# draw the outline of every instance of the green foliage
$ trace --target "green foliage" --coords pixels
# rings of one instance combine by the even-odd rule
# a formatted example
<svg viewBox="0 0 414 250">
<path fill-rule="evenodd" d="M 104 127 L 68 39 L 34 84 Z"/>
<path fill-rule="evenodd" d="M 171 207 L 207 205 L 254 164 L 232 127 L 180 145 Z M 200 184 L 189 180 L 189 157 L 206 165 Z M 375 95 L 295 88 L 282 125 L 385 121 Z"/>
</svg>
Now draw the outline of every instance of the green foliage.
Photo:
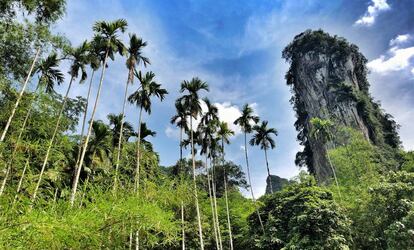
<svg viewBox="0 0 414 250">
<path fill-rule="evenodd" d="M 402 152 L 403 156 L 403 162 L 401 168 L 403 170 L 409 172 L 414 172 L 414 151 L 410 151 L 408 152 Z"/>
<path fill-rule="evenodd" d="M 3 211 L 7 216 L 1 218 L 0 246 L 7 249 L 24 248 L 29 245 L 32 249 L 43 249 L 47 248 L 58 249 L 71 248 L 75 249 L 126 248 L 130 231 L 139 231 L 139 236 L 143 246 L 154 249 L 163 249 L 177 245 L 179 225 L 175 222 L 172 211 L 168 207 L 174 200 L 170 198 L 163 203 L 155 203 L 150 200 L 143 200 L 127 192 L 118 192 L 115 197 L 110 191 L 103 191 L 101 187 L 91 187 L 83 198 L 83 203 L 81 207 L 74 209 L 70 207 L 68 201 L 60 200 L 56 203 L 44 201 L 39 202 L 44 206 L 38 206 L 18 216 L 21 204 Z M 169 192 L 167 186 L 160 186 L 156 194 L 158 199 L 166 199 L 165 192 Z M 17 215 L 14 220 L 10 219 Z"/>
<path fill-rule="evenodd" d="M 360 225 L 356 230 L 354 239 L 357 245 L 363 248 L 378 249 L 384 249 L 388 247 L 392 249 L 399 249 L 395 246 L 410 246 L 407 248 L 398 248 L 401 249 L 410 249 L 414 247 L 412 239 L 412 232 L 414 229 L 412 221 L 412 213 L 414 202 L 414 174 L 402 171 L 397 173 L 392 173 L 382 178 L 381 182 L 371 188 L 369 192 L 370 197 L 367 203 L 363 208 L 359 218 L 354 221 Z M 411 240 L 400 242 L 395 242 L 399 237 L 404 238 L 411 238 Z M 390 241 L 391 246 L 387 246 Z"/>
<path fill-rule="evenodd" d="M 351 228 L 354 242 L 354 247 L 358 249 L 409 249 L 414 246 L 411 237 L 413 228 L 411 212 L 414 200 L 414 191 L 413 187 L 414 175 L 403 171 L 384 175 L 391 169 L 398 169 L 398 162 L 393 157 L 386 154 L 381 148 L 369 143 L 360 132 L 350 129 L 342 129 L 339 138 L 343 145 L 329 151 L 333 163 L 337 171 L 338 179 L 341 185 L 341 191 L 344 197 L 339 204 L 346 209 L 348 217 L 353 221 Z M 403 153 L 405 160 L 403 166 L 410 166 L 410 153 Z M 337 198 L 336 188 L 330 187 Z"/>
<path fill-rule="evenodd" d="M 20 13 L 28 15 L 34 15 L 36 22 L 41 23 L 48 24 L 52 23 L 56 21 L 63 16 L 65 12 L 66 2 L 65 0 L 3 0 L 0 4 L 0 19 L 10 20 Z"/>
<path fill-rule="evenodd" d="M 264 235 L 259 229 L 259 224 L 254 213 L 249 217 L 251 230 L 255 237 L 256 245 L 262 249 L 348 249 L 351 242 L 349 228 L 350 222 L 344 214 L 342 209 L 335 203 L 331 192 L 324 188 L 318 187 L 313 177 L 307 176 L 302 176 L 300 182 L 291 185 L 279 192 L 263 197 L 263 205 L 259 210 L 262 216 L 265 229 Z"/>
</svg>

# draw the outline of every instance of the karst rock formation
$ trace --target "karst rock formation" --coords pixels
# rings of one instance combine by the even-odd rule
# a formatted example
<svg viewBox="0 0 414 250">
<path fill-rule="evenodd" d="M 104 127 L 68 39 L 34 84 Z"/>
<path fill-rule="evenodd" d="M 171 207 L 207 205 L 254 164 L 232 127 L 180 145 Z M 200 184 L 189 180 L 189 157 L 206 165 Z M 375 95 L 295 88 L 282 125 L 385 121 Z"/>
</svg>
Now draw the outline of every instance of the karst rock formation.
<svg viewBox="0 0 414 250">
<path fill-rule="evenodd" d="M 399 148 L 400 142 L 397 132 L 398 127 L 390 115 L 383 112 L 379 104 L 373 100 L 369 93 L 369 84 L 367 80 L 366 58 L 360 53 L 357 46 L 349 43 L 343 38 L 332 36 L 321 30 L 314 31 L 308 30 L 298 35 L 294 39 L 283 51 L 283 57 L 291 64 L 286 76 L 287 83 L 291 88 L 293 96 L 291 100 L 297 117 L 295 126 L 298 131 L 298 139 L 305 150 L 296 155 L 296 165 L 307 166 L 309 171 L 320 181 L 324 182 L 333 175 L 328 163 L 324 146 L 322 141 L 313 138 L 310 134 L 311 128 L 310 119 L 314 117 L 332 120 L 336 127 L 350 127 L 359 131 L 374 144 L 386 148 Z M 340 143 L 333 140 L 327 143 L 326 148 L 331 149 Z"/>
</svg>

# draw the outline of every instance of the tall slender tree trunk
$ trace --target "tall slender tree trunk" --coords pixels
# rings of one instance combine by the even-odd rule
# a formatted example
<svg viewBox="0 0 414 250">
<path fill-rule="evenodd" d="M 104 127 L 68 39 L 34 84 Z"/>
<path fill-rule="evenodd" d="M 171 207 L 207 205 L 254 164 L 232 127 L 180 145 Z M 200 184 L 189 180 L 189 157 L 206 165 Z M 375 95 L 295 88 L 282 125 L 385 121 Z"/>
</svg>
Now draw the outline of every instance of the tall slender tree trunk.
<svg viewBox="0 0 414 250">
<path fill-rule="evenodd" d="M 184 128 L 180 127 L 180 146 L 179 144 L 180 152 L 180 165 L 179 174 L 178 172 L 180 179 L 180 184 L 183 184 L 183 172 L 182 159 L 183 161 L 182 146 L 183 129 Z M 185 250 L 185 229 L 184 210 L 184 205 L 182 200 L 181 203 L 181 215 L 182 233 L 182 250 Z"/>
<path fill-rule="evenodd" d="M 75 177 L 77 170 L 79 166 L 78 166 L 82 150 L 83 143 L 83 139 L 86 122 L 86 120 L 89 104 L 90 97 L 92 86 L 95 70 L 92 69 L 92 72 L 88 89 L 87 98 L 85 106 L 84 117 L 83 115 L 82 126 L 81 131 L 79 144 L 79 148 L 75 165 L 75 173 L 74 177 Z M 74 180 L 75 179 L 73 179 L 72 184 Z"/>
<path fill-rule="evenodd" d="M 135 249 L 138 250 L 139 250 L 139 232 L 137 229 L 135 236 L 135 242 L 136 240 Z"/>
<path fill-rule="evenodd" d="M 130 228 L 129 241 L 129 248 L 127 249 L 132 250 L 133 235 L 132 231 Z"/>
<path fill-rule="evenodd" d="M 39 187 L 42 180 L 42 177 L 44 173 L 44 171 L 48 162 L 50 152 L 54 143 L 55 138 L 58 131 L 63 114 L 64 110 L 65 109 L 68 97 L 74 78 L 73 76 L 72 76 L 63 101 L 55 127 L 51 140 L 49 142 L 48 149 L 47 147 L 46 155 L 43 162 L 39 176 L 39 178 L 33 194 L 32 197 L 32 202 L 34 202 L 36 198 Z"/>
<path fill-rule="evenodd" d="M 206 166 L 206 170 L 208 185 L 209 197 L 211 209 L 213 224 L 214 233 L 216 245 L 217 250 L 218 249 L 220 249 L 218 233 L 218 230 L 216 222 L 215 210 L 214 205 L 212 191 L 211 184 L 211 180 L 208 165 L 208 149 L 206 153 L 206 158 L 205 162 Z"/>
<path fill-rule="evenodd" d="M 264 149 L 266 164 L 268 176 L 270 189 L 271 194 L 273 194 L 273 187 L 271 177 L 269 166 L 268 162 L 267 151 L 266 146 Z"/>
<path fill-rule="evenodd" d="M 0 142 L 3 142 L 10 126 L 13 118 L 18 107 L 20 102 L 28 83 L 30 78 L 36 62 L 39 56 L 40 52 L 40 47 L 39 47 L 36 52 L 35 57 L 33 60 L 28 74 L 23 85 L 18 97 L 12 110 L 12 112 L 8 119 L 8 120 L 0 138 Z"/>
<path fill-rule="evenodd" d="M 24 131 L 25 126 L 31 113 L 32 107 L 32 105 L 31 105 L 27 113 L 25 118 L 21 129 L 20 130 L 18 137 L 16 141 L 16 145 L 13 150 L 10 161 L 9 160 L 6 167 L 7 167 L 6 173 L 1 185 L 0 190 L 0 197 L 1 197 L 4 191 L 9 175 L 10 174 L 15 155 L 17 151 L 18 145 L 19 144 Z"/>
<path fill-rule="evenodd" d="M 222 241 L 221 237 L 220 226 L 218 218 L 218 209 L 216 195 L 216 191 L 215 172 L 215 167 L 214 160 L 213 158 L 212 169 L 212 176 L 211 178 L 212 182 L 212 186 L 213 196 L 215 215 L 215 219 L 214 217 L 216 224 L 218 237 L 219 243 L 219 249 L 222 249 Z"/>
<path fill-rule="evenodd" d="M 113 191 L 116 192 L 118 183 L 118 174 L 120 161 L 122 144 L 123 130 L 124 122 L 124 118 L 126 103 L 128 90 L 129 82 L 129 78 L 128 78 L 125 89 L 124 97 L 123 102 L 121 117 L 121 121 L 119 135 L 119 139 L 117 147 L 117 153 L 115 171 L 114 182 Z"/>
<path fill-rule="evenodd" d="M 8 178 L 9 174 L 10 174 L 15 155 L 17 151 L 18 147 L 27 123 L 32 111 L 33 107 L 34 104 L 31 103 L 27 112 L 21 128 L 17 139 L 15 147 L 14 146 L 13 151 L 11 157 L 6 166 L 7 167 L 6 174 L 2 182 L 0 189 L 0 197 L 1 197 L 4 191 Z M 40 86 L 40 80 L 39 83 L 37 87 L 35 92 L 38 94 L 37 92 Z M 38 98 L 37 96 L 36 100 Z"/>
<path fill-rule="evenodd" d="M 196 210 L 197 214 L 198 226 L 200 242 L 200 249 L 203 250 L 204 250 L 204 246 L 202 230 L 202 226 L 201 217 L 198 199 L 197 188 L 196 180 L 195 167 L 195 162 L 194 143 L 193 133 L 192 124 L 192 116 L 190 116 L 190 126 L 191 132 L 190 130 L 191 138 L 191 146 L 192 162 L 193 178 L 194 192 L 196 203 Z"/>
<path fill-rule="evenodd" d="M 339 196 L 341 201 L 342 201 L 342 198 L 340 190 L 339 183 L 337 179 L 336 172 L 331 161 L 328 151 L 326 147 L 325 145 L 325 147 L 326 155 L 328 159 L 329 164 L 333 173 L 334 178 L 338 191 Z"/>
<path fill-rule="evenodd" d="M 229 208 L 228 202 L 227 185 L 227 176 L 225 166 L 225 162 L 224 143 L 224 138 L 221 139 L 222 149 L 222 165 L 224 172 L 224 187 L 225 195 L 226 213 L 227 217 L 228 229 L 230 245 L 230 250 L 233 250 L 233 244 L 232 233 Z"/>
<path fill-rule="evenodd" d="M 87 135 L 83 146 L 82 151 L 81 157 L 79 161 L 78 167 L 73 184 L 71 194 L 70 201 L 70 205 L 73 206 L 75 199 L 79 178 L 83 163 L 87 148 L 91 134 L 92 130 L 92 127 L 97 107 L 98 104 L 103 82 L 106 66 L 108 55 L 108 51 L 107 49 L 102 67 L 102 70 L 100 78 L 100 81 L 95 101 L 93 110 L 91 116 L 90 122 Z"/>
<path fill-rule="evenodd" d="M 184 208 L 183 201 L 181 201 L 181 214 L 182 230 L 182 250 L 185 250 L 186 246 L 185 248 L 185 229 L 184 225 L 185 227 L 184 220 Z"/>
<path fill-rule="evenodd" d="M 141 132 L 142 114 L 142 106 L 140 107 L 139 118 L 138 130 L 137 145 L 136 158 L 137 158 L 136 162 L 135 179 L 135 190 L 137 194 L 139 194 L 140 178 L 140 150 Z"/>
<path fill-rule="evenodd" d="M 260 225 L 263 232 L 263 233 L 265 232 L 262 220 L 256 202 L 252 185 L 250 171 L 248 158 L 247 145 L 247 134 L 248 133 L 244 132 L 245 154 L 246 164 L 247 167 L 248 179 L 253 202 L 257 213 Z"/>
<path fill-rule="evenodd" d="M 21 177 L 20 177 L 16 191 L 15 197 L 14 198 L 13 203 L 14 205 L 17 200 L 18 196 L 18 195 L 20 191 L 24 177 L 26 171 L 29 164 L 30 164 L 30 160 L 29 160 L 30 158 L 28 157 L 24 166 L 24 169 L 22 170 Z"/>
</svg>

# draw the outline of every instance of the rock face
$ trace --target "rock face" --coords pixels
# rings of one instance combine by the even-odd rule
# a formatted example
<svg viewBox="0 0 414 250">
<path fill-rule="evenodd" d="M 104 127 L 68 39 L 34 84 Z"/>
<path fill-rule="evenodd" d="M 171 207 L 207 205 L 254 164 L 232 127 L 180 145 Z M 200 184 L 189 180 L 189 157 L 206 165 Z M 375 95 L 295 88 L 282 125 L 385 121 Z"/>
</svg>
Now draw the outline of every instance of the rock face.
<svg viewBox="0 0 414 250">
<path fill-rule="evenodd" d="M 268 176 L 266 180 L 266 189 L 265 193 L 268 194 L 272 193 L 271 192 L 270 185 L 271 183 L 273 190 L 273 192 L 276 192 L 282 190 L 284 186 L 288 185 L 289 183 L 289 181 L 288 180 L 275 175 L 270 175 L 270 179 L 269 176 Z"/>
<path fill-rule="evenodd" d="M 397 126 L 390 115 L 383 114 L 378 103 L 374 102 L 369 93 L 369 84 L 366 78 L 367 71 L 365 65 L 368 60 L 358 51 L 358 47 L 348 43 L 345 39 L 330 35 L 320 30 L 316 31 L 309 30 L 296 36 L 291 44 L 287 46 L 283 52 L 283 57 L 292 64 L 286 75 L 287 84 L 291 86 L 293 95 L 291 101 L 297 114 L 296 128 L 299 132 L 298 139 L 304 147 L 303 151 L 297 154 L 296 163 L 301 166 L 306 165 L 310 172 L 314 174 L 319 181 L 326 181 L 332 174 L 326 156 L 326 149 L 330 149 L 335 145 L 335 141 L 330 142 L 325 145 L 319 140 L 312 138 L 309 134 L 311 130 L 310 118 L 316 117 L 333 121 L 337 127 L 342 126 L 351 127 L 360 131 L 369 140 L 377 145 L 386 145 L 397 148 L 400 144 L 397 132 Z"/>
</svg>

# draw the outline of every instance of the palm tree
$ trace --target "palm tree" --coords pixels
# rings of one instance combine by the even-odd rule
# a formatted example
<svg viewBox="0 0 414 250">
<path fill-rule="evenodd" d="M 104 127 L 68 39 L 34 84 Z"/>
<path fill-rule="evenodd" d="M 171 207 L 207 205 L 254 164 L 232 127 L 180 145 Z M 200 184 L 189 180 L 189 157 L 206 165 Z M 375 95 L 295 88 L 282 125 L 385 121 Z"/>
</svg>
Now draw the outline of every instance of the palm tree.
<svg viewBox="0 0 414 250">
<path fill-rule="evenodd" d="M 250 145 L 254 146 L 255 145 L 260 146 L 261 149 L 264 150 L 267 169 L 270 188 L 271 193 L 273 193 L 273 189 L 271 179 L 270 171 L 268 162 L 267 151 L 270 147 L 272 150 L 275 146 L 275 143 L 272 137 L 272 134 L 276 136 L 279 134 L 275 128 L 269 128 L 267 127 L 268 123 L 268 121 L 261 121 L 263 122 L 259 125 L 255 125 L 252 129 L 256 132 L 255 133 L 251 139 L 250 141 Z"/>
<path fill-rule="evenodd" d="M 189 93 L 181 97 L 179 100 L 186 109 L 186 114 L 190 116 L 190 132 L 191 148 L 192 162 L 193 178 L 194 192 L 196 204 L 196 208 L 198 224 L 200 243 L 200 248 L 203 250 L 204 246 L 202 231 L 201 215 L 200 212 L 197 191 L 196 177 L 195 170 L 195 162 L 194 139 L 194 133 L 192 124 L 193 118 L 197 118 L 201 111 L 201 106 L 199 98 L 199 92 L 203 90 L 209 91 L 208 84 L 196 77 L 190 81 L 184 80 L 181 84 L 180 93 L 187 92 Z"/>
<path fill-rule="evenodd" d="M 39 98 L 40 94 L 38 91 L 44 87 L 46 93 L 50 93 L 54 92 L 54 85 L 56 84 L 60 85 L 64 81 L 64 77 L 62 73 L 58 68 L 60 59 L 58 59 L 57 54 L 53 53 L 45 59 L 41 60 L 40 64 L 34 71 L 39 74 L 39 81 L 34 94 L 33 93 L 34 98 Z M 16 141 L 16 145 L 13 150 L 11 157 L 7 164 L 6 173 L 1 185 L 0 190 L 0 196 L 2 195 L 5 188 L 6 184 L 18 146 L 22 137 L 27 123 L 31 114 L 34 104 L 29 103 L 29 108 L 24 119 L 23 123 Z"/>
<path fill-rule="evenodd" d="M 140 138 L 141 142 L 140 142 L 144 147 L 145 149 L 149 151 L 153 151 L 152 145 L 151 142 L 147 141 L 146 139 L 148 136 L 155 137 L 157 133 L 154 131 L 148 128 L 145 122 L 143 122 L 142 124 L 141 122 L 140 133 Z"/>
<path fill-rule="evenodd" d="M 259 117 L 255 115 L 254 114 L 253 109 L 247 104 L 245 104 L 242 109 L 242 115 L 234 121 L 234 124 L 240 126 L 244 134 L 244 146 L 246 165 L 248 175 L 248 179 L 252 198 L 253 202 L 256 207 L 256 202 L 252 185 L 250 171 L 248 158 L 247 141 L 247 133 L 251 133 L 253 128 L 253 124 L 257 124 L 259 121 Z M 263 232 L 264 232 L 264 228 L 260 214 L 258 210 L 259 209 L 256 209 L 259 221 Z"/>
<path fill-rule="evenodd" d="M 188 127 L 187 116 L 185 110 L 185 108 L 179 100 L 177 100 L 175 104 L 176 110 L 176 114 L 171 118 L 170 123 L 172 124 L 176 124 L 180 129 L 180 141 L 179 145 L 180 151 L 179 170 L 178 173 L 181 178 L 180 179 L 182 183 L 183 171 L 183 149 L 182 151 L 183 145 L 183 131 L 188 131 Z M 184 208 L 183 201 L 181 201 L 181 212 L 182 234 L 182 249 L 184 250 L 185 248 L 185 229 L 184 212 Z"/>
<path fill-rule="evenodd" d="M 74 79 L 79 77 L 79 70 L 81 73 L 80 83 L 87 79 L 86 69 L 85 68 L 88 61 L 88 57 L 89 43 L 85 40 L 80 46 L 70 51 L 69 55 L 72 61 L 70 68 L 69 74 L 71 75 L 71 78 L 63 100 L 56 124 L 53 132 L 52 137 L 49 142 L 44 160 L 40 171 L 39 178 L 32 197 L 32 201 L 34 202 L 36 198 L 37 194 L 42 178 L 44 171 L 48 162 L 50 152 L 54 143 L 55 138 L 59 129 L 61 120 L 65 109 L 69 93 Z"/>
<path fill-rule="evenodd" d="M 32 72 L 38 59 L 41 49 L 42 48 L 38 47 L 34 58 L 32 61 L 32 63 L 27 76 L 18 96 L 11 113 L 6 124 L 5 128 L 4 128 L 0 138 L 0 142 L 3 142 L 10 126 L 13 118 L 18 107 L 25 90 L 30 79 L 32 74 Z"/>
<path fill-rule="evenodd" d="M 90 157 L 89 162 L 91 166 L 91 168 L 94 163 L 97 156 L 102 163 L 105 159 L 109 158 L 111 151 L 111 145 L 110 141 L 111 137 L 111 132 L 107 125 L 101 121 L 94 121 L 92 127 L 93 132 L 93 136 L 90 142 L 89 146 L 88 153 Z"/>
<path fill-rule="evenodd" d="M 221 234 L 219 222 L 218 218 L 218 214 L 216 192 L 216 160 L 218 156 L 219 146 L 219 138 L 215 136 L 219 122 L 218 118 L 217 120 L 212 121 L 214 128 L 214 133 L 211 137 L 211 141 L 209 154 L 210 162 L 212 166 L 211 168 L 212 172 L 211 175 L 212 189 L 214 206 L 215 214 L 215 219 L 216 223 L 220 249 L 223 249 L 222 244 Z"/>
<path fill-rule="evenodd" d="M 179 145 L 180 151 L 180 173 L 182 170 L 182 166 L 181 168 L 183 157 L 183 132 L 189 130 L 188 126 L 187 115 L 184 105 L 180 102 L 180 98 L 175 102 L 176 114 L 171 118 L 170 123 L 172 124 L 176 124 L 180 129 L 180 141 Z"/>
<path fill-rule="evenodd" d="M 332 171 L 333 175 L 338 191 L 338 192 L 340 199 L 342 199 L 340 191 L 339 184 L 337 179 L 336 172 L 331 161 L 328 150 L 326 144 L 332 141 L 333 139 L 333 134 L 332 132 L 335 124 L 328 119 L 312 118 L 311 117 L 310 122 L 312 126 L 310 134 L 310 136 L 316 140 L 319 140 L 324 146 L 324 147 L 328 161 Z"/>
<path fill-rule="evenodd" d="M 89 84 L 88 89 L 86 101 L 84 108 L 81 131 L 79 143 L 78 152 L 75 164 L 75 172 L 76 174 L 77 170 L 79 163 L 80 158 L 82 151 L 83 140 L 88 110 L 92 85 L 95 73 L 99 68 L 101 64 L 101 61 L 99 57 L 99 51 L 100 49 L 98 45 L 93 41 L 92 41 L 90 45 L 90 49 L 88 57 L 89 64 L 91 69 L 91 75 Z"/>
<path fill-rule="evenodd" d="M 134 130 L 132 124 L 128 122 L 123 120 L 123 114 L 119 114 L 117 115 L 111 113 L 111 114 L 107 115 L 107 116 L 109 123 L 112 127 L 111 131 L 112 133 L 112 145 L 114 148 L 119 144 L 119 140 L 120 138 L 125 141 L 129 141 L 127 140 L 132 136 L 134 136 Z M 122 126 L 122 136 L 120 135 L 121 129 Z"/>
<path fill-rule="evenodd" d="M 228 203 L 227 184 L 227 176 L 225 166 L 224 168 L 225 162 L 225 155 L 224 144 L 230 144 L 229 137 L 234 135 L 234 131 L 231 130 L 226 122 L 220 122 L 218 131 L 217 132 L 218 137 L 221 139 L 222 160 L 222 162 L 224 173 L 224 183 L 225 199 L 226 209 L 228 228 L 230 244 L 230 249 L 233 250 L 233 243 L 231 225 L 229 207 Z"/>
<path fill-rule="evenodd" d="M 203 101 L 206 105 L 207 109 L 201 118 L 201 121 L 199 125 L 199 130 L 202 134 L 201 143 L 202 148 L 200 153 L 206 155 L 206 167 L 208 183 L 208 188 L 209 192 L 212 211 L 213 220 L 213 224 L 215 231 L 216 242 L 218 250 L 222 248 L 221 236 L 218 218 L 217 205 L 216 199 L 214 171 L 212 171 L 211 177 L 208 168 L 208 157 L 210 160 L 210 164 L 212 161 L 214 162 L 214 151 L 216 145 L 215 142 L 215 134 L 217 130 L 219 122 L 218 121 L 218 111 L 217 107 L 210 102 L 208 98 L 204 98 Z M 213 165 L 212 163 L 214 169 L 214 163 Z"/>
<path fill-rule="evenodd" d="M 142 49 L 148 44 L 134 34 L 133 33 L 130 37 L 130 41 L 128 51 L 128 58 L 126 62 L 126 65 L 128 69 L 128 76 L 125 89 L 123 104 L 122 109 L 122 113 L 119 131 L 123 131 L 123 124 L 124 126 L 123 120 L 125 112 L 125 109 L 129 84 L 133 84 L 134 78 L 134 73 L 138 64 L 142 62 L 145 68 L 149 63 L 150 65 L 149 59 L 142 55 Z M 114 191 L 116 191 L 117 185 L 117 180 L 119 164 L 120 159 L 121 155 L 121 149 L 122 139 L 123 133 L 119 132 L 119 137 L 117 149 L 116 165 L 115 169 L 114 184 Z"/>
<path fill-rule="evenodd" d="M 151 114 L 151 97 L 156 95 L 162 102 L 164 99 L 166 94 L 168 94 L 167 90 L 161 88 L 161 84 L 156 83 L 154 79 L 156 75 L 152 72 L 147 72 L 144 76 L 140 70 L 139 72 L 135 72 L 136 77 L 137 77 L 141 84 L 141 86 L 133 93 L 127 98 L 129 102 L 138 106 L 140 110 L 139 113 L 138 132 L 136 157 L 137 157 L 136 163 L 135 178 L 135 190 L 138 194 L 139 190 L 140 152 L 141 135 L 142 113 L 143 110 L 149 114 Z"/>
<path fill-rule="evenodd" d="M 79 178 L 80 173 L 83 163 L 89 141 L 91 135 L 93 122 L 98 104 L 104 78 L 108 57 L 114 60 L 115 54 L 118 53 L 124 55 L 125 51 L 125 47 L 121 40 L 119 39 L 118 34 L 120 32 L 125 32 L 127 25 L 127 21 L 123 19 L 119 19 L 112 22 L 99 21 L 94 25 L 93 29 L 96 34 L 93 41 L 96 47 L 100 49 L 98 54 L 102 61 L 102 69 L 100 78 L 100 82 L 98 88 L 94 105 L 91 116 L 91 121 L 89 125 L 88 132 L 83 145 L 82 152 L 76 172 L 72 187 L 70 202 L 71 206 L 73 206 L 76 194 Z"/>
<path fill-rule="evenodd" d="M 105 162 L 107 162 L 111 155 L 111 150 L 113 146 L 111 144 L 112 132 L 106 124 L 100 120 L 93 122 L 92 131 L 92 135 L 85 157 L 85 164 L 84 169 L 86 174 L 86 178 L 83 183 L 84 184 L 83 191 L 80 199 L 79 206 L 82 206 L 84 197 L 91 177 L 95 176 L 97 171 L 100 171 L 105 173 L 109 173 L 105 166 Z"/>
</svg>

